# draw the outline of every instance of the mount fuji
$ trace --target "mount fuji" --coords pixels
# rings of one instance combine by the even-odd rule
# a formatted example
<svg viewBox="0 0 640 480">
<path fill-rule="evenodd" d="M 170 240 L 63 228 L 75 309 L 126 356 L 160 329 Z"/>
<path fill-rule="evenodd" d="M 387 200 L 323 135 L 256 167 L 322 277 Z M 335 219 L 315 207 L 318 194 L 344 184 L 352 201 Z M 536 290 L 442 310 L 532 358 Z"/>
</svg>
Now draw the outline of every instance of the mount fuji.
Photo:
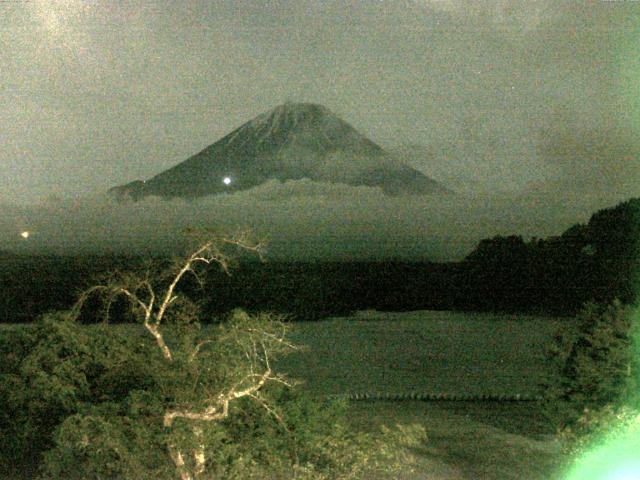
<svg viewBox="0 0 640 480">
<path fill-rule="evenodd" d="M 273 179 L 281 181 L 307 179 L 319 182 L 340 183 L 355 186 L 380 187 L 386 194 L 445 194 L 451 191 L 398 159 L 367 138 L 324 106 L 310 103 L 286 103 L 256 117 L 193 156 L 145 181 L 137 181 L 111 188 L 109 192 L 118 197 L 129 197 L 135 200 L 150 195 L 168 198 L 177 197 L 196 197 L 251 188 Z"/>
</svg>

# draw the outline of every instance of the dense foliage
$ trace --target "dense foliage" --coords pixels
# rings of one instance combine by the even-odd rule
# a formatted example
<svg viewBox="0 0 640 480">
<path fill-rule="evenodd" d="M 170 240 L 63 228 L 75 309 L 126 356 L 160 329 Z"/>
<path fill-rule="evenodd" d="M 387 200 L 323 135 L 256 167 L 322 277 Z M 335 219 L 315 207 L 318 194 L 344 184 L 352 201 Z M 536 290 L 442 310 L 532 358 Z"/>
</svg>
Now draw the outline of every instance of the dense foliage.
<svg viewBox="0 0 640 480">
<path fill-rule="evenodd" d="M 550 420 L 555 423 L 568 443 L 570 449 L 576 450 L 588 443 L 590 438 L 612 428 L 615 423 L 632 417 L 640 405 L 640 359 L 637 351 L 639 328 L 634 308 L 615 301 L 608 305 L 589 303 L 581 310 L 574 323 L 558 331 L 548 349 L 548 356 L 557 373 L 546 385 L 546 411 Z"/>
<path fill-rule="evenodd" d="M 79 479 L 176 478 L 176 469 L 167 452 L 167 443 L 177 443 L 188 449 L 195 441 L 191 432 L 191 422 L 177 420 L 171 430 L 163 427 L 163 416 L 168 405 L 184 405 L 202 399 L 203 391 L 221 389 L 245 370 L 241 350 L 228 341 L 230 332 L 237 329 L 260 328 L 265 331 L 267 319 L 237 313 L 224 324 L 208 330 L 207 337 L 214 342 L 199 366 L 188 365 L 188 359 L 180 359 L 181 367 L 167 365 L 159 351 L 142 330 L 134 326 L 83 326 L 62 313 L 44 316 L 35 327 L 1 331 L 0 346 L 2 358 L 0 374 L 0 474 L 3 478 L 27 473 L 36 467 L 46 479 Z M 356 474 L 376 447 L 370 439 L 349 433 L 345 423 L 345 404 L 337 401 L 327 402 L 312 400 L 296 389 L 275 383 L 261 390 L 261 401 L 246 397 L 233 404 L 230 415 L 221 422 L 198 422 L 207 456 L 206 470 L 199 478 L 291 478 L 295 470 L 300 478 L 338 478 Z M 185 339 L 185 331 L 173 334 L 172 346 Z"/>
<path fill-rule="evenodd" d="M 190 480 L 216 478 L 351 478 L 360 473 L 376 448 L 368 437 L 351 434 L 345 425 L 344 404 L 318 401 L 305 397 L 289 379 L 272 369 L 275 359 L 299 348 L 288 341 L 283 318 L 272 314 L 249 314 L 236 308 L 228 317 L 207 328 L 201 328 L 199 307 L 176 288 L 189 275 L 201 281 L 203 268 L 212 264 L 228 270 L 230 259 L 227 248 L 239 248 L 260 253 L 260 243 L 251 243 L 245 235 L 217 237 L 207 233 L 184 257 L 155 269 L 149 267 L 139 271 L 115 271 L 81 294 L 73 310 L 44 316 L 35 326 L 2 330 L 0 341 L 0 474 L 30 476 L 29 464 L 45 479 L 130 479 L 145 478 Z M 139 324 L 115 325 L 108 323 L 112 309 L 124 298 L 128 312 Z M 101 324 L 85 325 L 78 321 L 93 298 L 104 307 Z"/>
</svg>

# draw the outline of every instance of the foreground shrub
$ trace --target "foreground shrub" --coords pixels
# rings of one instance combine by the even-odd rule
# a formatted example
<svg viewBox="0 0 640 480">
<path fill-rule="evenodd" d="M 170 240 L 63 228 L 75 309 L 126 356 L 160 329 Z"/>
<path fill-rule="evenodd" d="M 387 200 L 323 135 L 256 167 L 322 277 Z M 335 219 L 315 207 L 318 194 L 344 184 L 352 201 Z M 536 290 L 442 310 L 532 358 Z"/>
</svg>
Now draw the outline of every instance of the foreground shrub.
<svg viewBox="0 0 640 480">
<path fill-rule="evenodd" d="M 212 263 L 227 268 L 228 258 L 223 247 L 231 246 L 255 250 L 259 248 L 242 238 L 207 238 L 168 270 L 156 274 L 116 272 L 82 294 L 74 312 L 46 316 L 33 329 L 7 332 L 0 343 L 2 353 L 7 359 L 0 371 L 0 459 L 6 475 L 14 474 L 29 464 L 36 464 L 43 479 L 153 479 L 352 478 L 362 475 L 367 465 L 391 461 L 391 455 L 376 457 L 382 446 L 370 437 L 351 433 L 344 422 L 346 404 L 338 402 L 320 402 L 307 398 L 291 380 L 272 370 L 273 360 L 298 348 L 288 342 L 282 318 L 267 314 L 250 315 L 237 309 L 226 320 L 206 329 L 201 328 L 196 305 L 178 293 L 177 286 L 187 273 L 198 274 L 196 267 Z M 120 298 L 125 298 L 142 325 L 82 325 L 77 322 L 84 300 L 97 295 L 107 308 Z"/>
<path fill-rule="evenodd" d="M 324 400 L 311 398 L 298 386 L 274 382 L 261 389 L 259 402 L 250 397 L 241 398 L 233 404 L 227 417 L 218 422 L 197 422 L 201 430 L 196 442 L 192 421 L 177 419 L 170 430 L 163 425 L 166 408 L 193 390 L 193 379 L 167 371 L 162 354 L 138 326 L 81 325 L 63 313 L 43 317 L 34 328 L 3 332 L 2 343 L 6 350 L 21 351 L 26 344 L 30 350 L 0 375 L 1 396 L 0 461 L 3 478 L 10 478 L 30 470 L 35 465 L 43 479 L 170 479 L 179 478 L 168 445 L 178 445 L 186 452 L 202 449 L 205 457 L 204 471 L 193 478 L 266 479 L 307 478 L 311 479 L 366 478 L 372 470 L 391 472 L 400 467 L 395 438 L 403 433 L 391 430 L 378 437 L 353 432 L 346 421 L 348 404 L 345 400 Z M 209 338 L 214 339 L 240 322 L 246 327 L 250 317 L 239 311 L 225 323 L 209 330 Z M 212 371 L 230 370 L 228 364 Z M 186 461 L 195 464 L 193 456 L 185 456 Z"/>
<path fill-rule="evenodd" d="M 575 458 L 599 446 L 605 439 L 609 441 L 629 430 L 640 421 L 640 410 L 635 406 L 609 404 L 595 411 L 587 409 L 570 425 L 560 431 L 558 437 L 562 444 L 568 463 L 572 463 Z"/>
<path fill-rule="evenodd" d="M 21 328 L 14 331 L 4 330 L 0 339 L 3 359 L 10 359 L 3 366 L 0 377 L 0 453 L 3 465 L 25 466 L 35 462 L 40 453 L 53 446 L 53 431 L 66 417 L 79 411 L 84 403 L 98 399 L 105 393 L 95 389 L 102 375 L 115 368 L 129 355 L 128 339 L 115 334 L 112 329 L 92 329 L 80 327 L 65 314 L 46 315 L 33 329 Z"/>
<path fill-rule="evenodd" d="M 578 315 L 574 325 L 565 327 L 557 332 L 547 352 L 557 375 L 546 384 L 545 410 L 550 421 L 555 424 L 569 451 L 577 452 L 613 428 L 615 424 L 634 417 L 639 405 L 638 378 L 640 371 L 639 359 L 636 351 L 638 327 L 634 319 L 634 309 L 615 301 L 610 305 L 587 304 Z"/>
</svg>

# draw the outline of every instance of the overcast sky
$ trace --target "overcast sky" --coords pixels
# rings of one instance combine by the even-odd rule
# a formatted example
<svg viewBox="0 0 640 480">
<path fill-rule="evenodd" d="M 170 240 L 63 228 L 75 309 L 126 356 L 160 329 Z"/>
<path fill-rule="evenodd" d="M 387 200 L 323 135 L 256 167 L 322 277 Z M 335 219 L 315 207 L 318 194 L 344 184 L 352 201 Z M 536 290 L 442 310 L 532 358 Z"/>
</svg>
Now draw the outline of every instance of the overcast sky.
<svg viewBox="0 0 640 480">
<path fill-rule="evenodd" d="M 425 145 L 429 154 L 412 160 L 422 171 L 446 182 L 454 177 L 484 189 L 553 191 L 566 188 L 631 195 L 640 191 L 639 133 L 640 2 L 485 1 L 421 0 L 375 1 L 166 1 L 14 0 L 0 2 L 0 200 L 14 203 L 35 202 L 50 196 L 79 196 L 139 178 L 147 178 L 183 160 L 247 120 L 287 100 L 321 102 L 379 144 L 389 148 L 404 144 Z"/>
</svg>

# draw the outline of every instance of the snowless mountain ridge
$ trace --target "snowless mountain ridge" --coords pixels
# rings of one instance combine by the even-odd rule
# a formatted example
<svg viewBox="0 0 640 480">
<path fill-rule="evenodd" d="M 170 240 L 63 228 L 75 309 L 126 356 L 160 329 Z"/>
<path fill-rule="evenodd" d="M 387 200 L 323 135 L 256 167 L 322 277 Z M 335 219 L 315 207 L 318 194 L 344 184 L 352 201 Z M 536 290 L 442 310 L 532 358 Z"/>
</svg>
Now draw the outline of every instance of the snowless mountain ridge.
<svg viewBox="0 0 640 480">
<path fill-rule="evenodd" d="M 307 178 L 318 182 L 341 183 L 357 186 L 362 185 L 382 188 L 385 193 L 439 194 L 450 193 L 447 189 L 410 166 L 396 159 L 322 105 L 307 103 L 286 103 L 256 117 L 190 158 L 146 181 L 137 181 L 110 189 L 115 196 L 137 199 L 150 195 L 165 197 L 194 197 L 251 188 L 272 179 L 283 181 Z"/>
</svg>

